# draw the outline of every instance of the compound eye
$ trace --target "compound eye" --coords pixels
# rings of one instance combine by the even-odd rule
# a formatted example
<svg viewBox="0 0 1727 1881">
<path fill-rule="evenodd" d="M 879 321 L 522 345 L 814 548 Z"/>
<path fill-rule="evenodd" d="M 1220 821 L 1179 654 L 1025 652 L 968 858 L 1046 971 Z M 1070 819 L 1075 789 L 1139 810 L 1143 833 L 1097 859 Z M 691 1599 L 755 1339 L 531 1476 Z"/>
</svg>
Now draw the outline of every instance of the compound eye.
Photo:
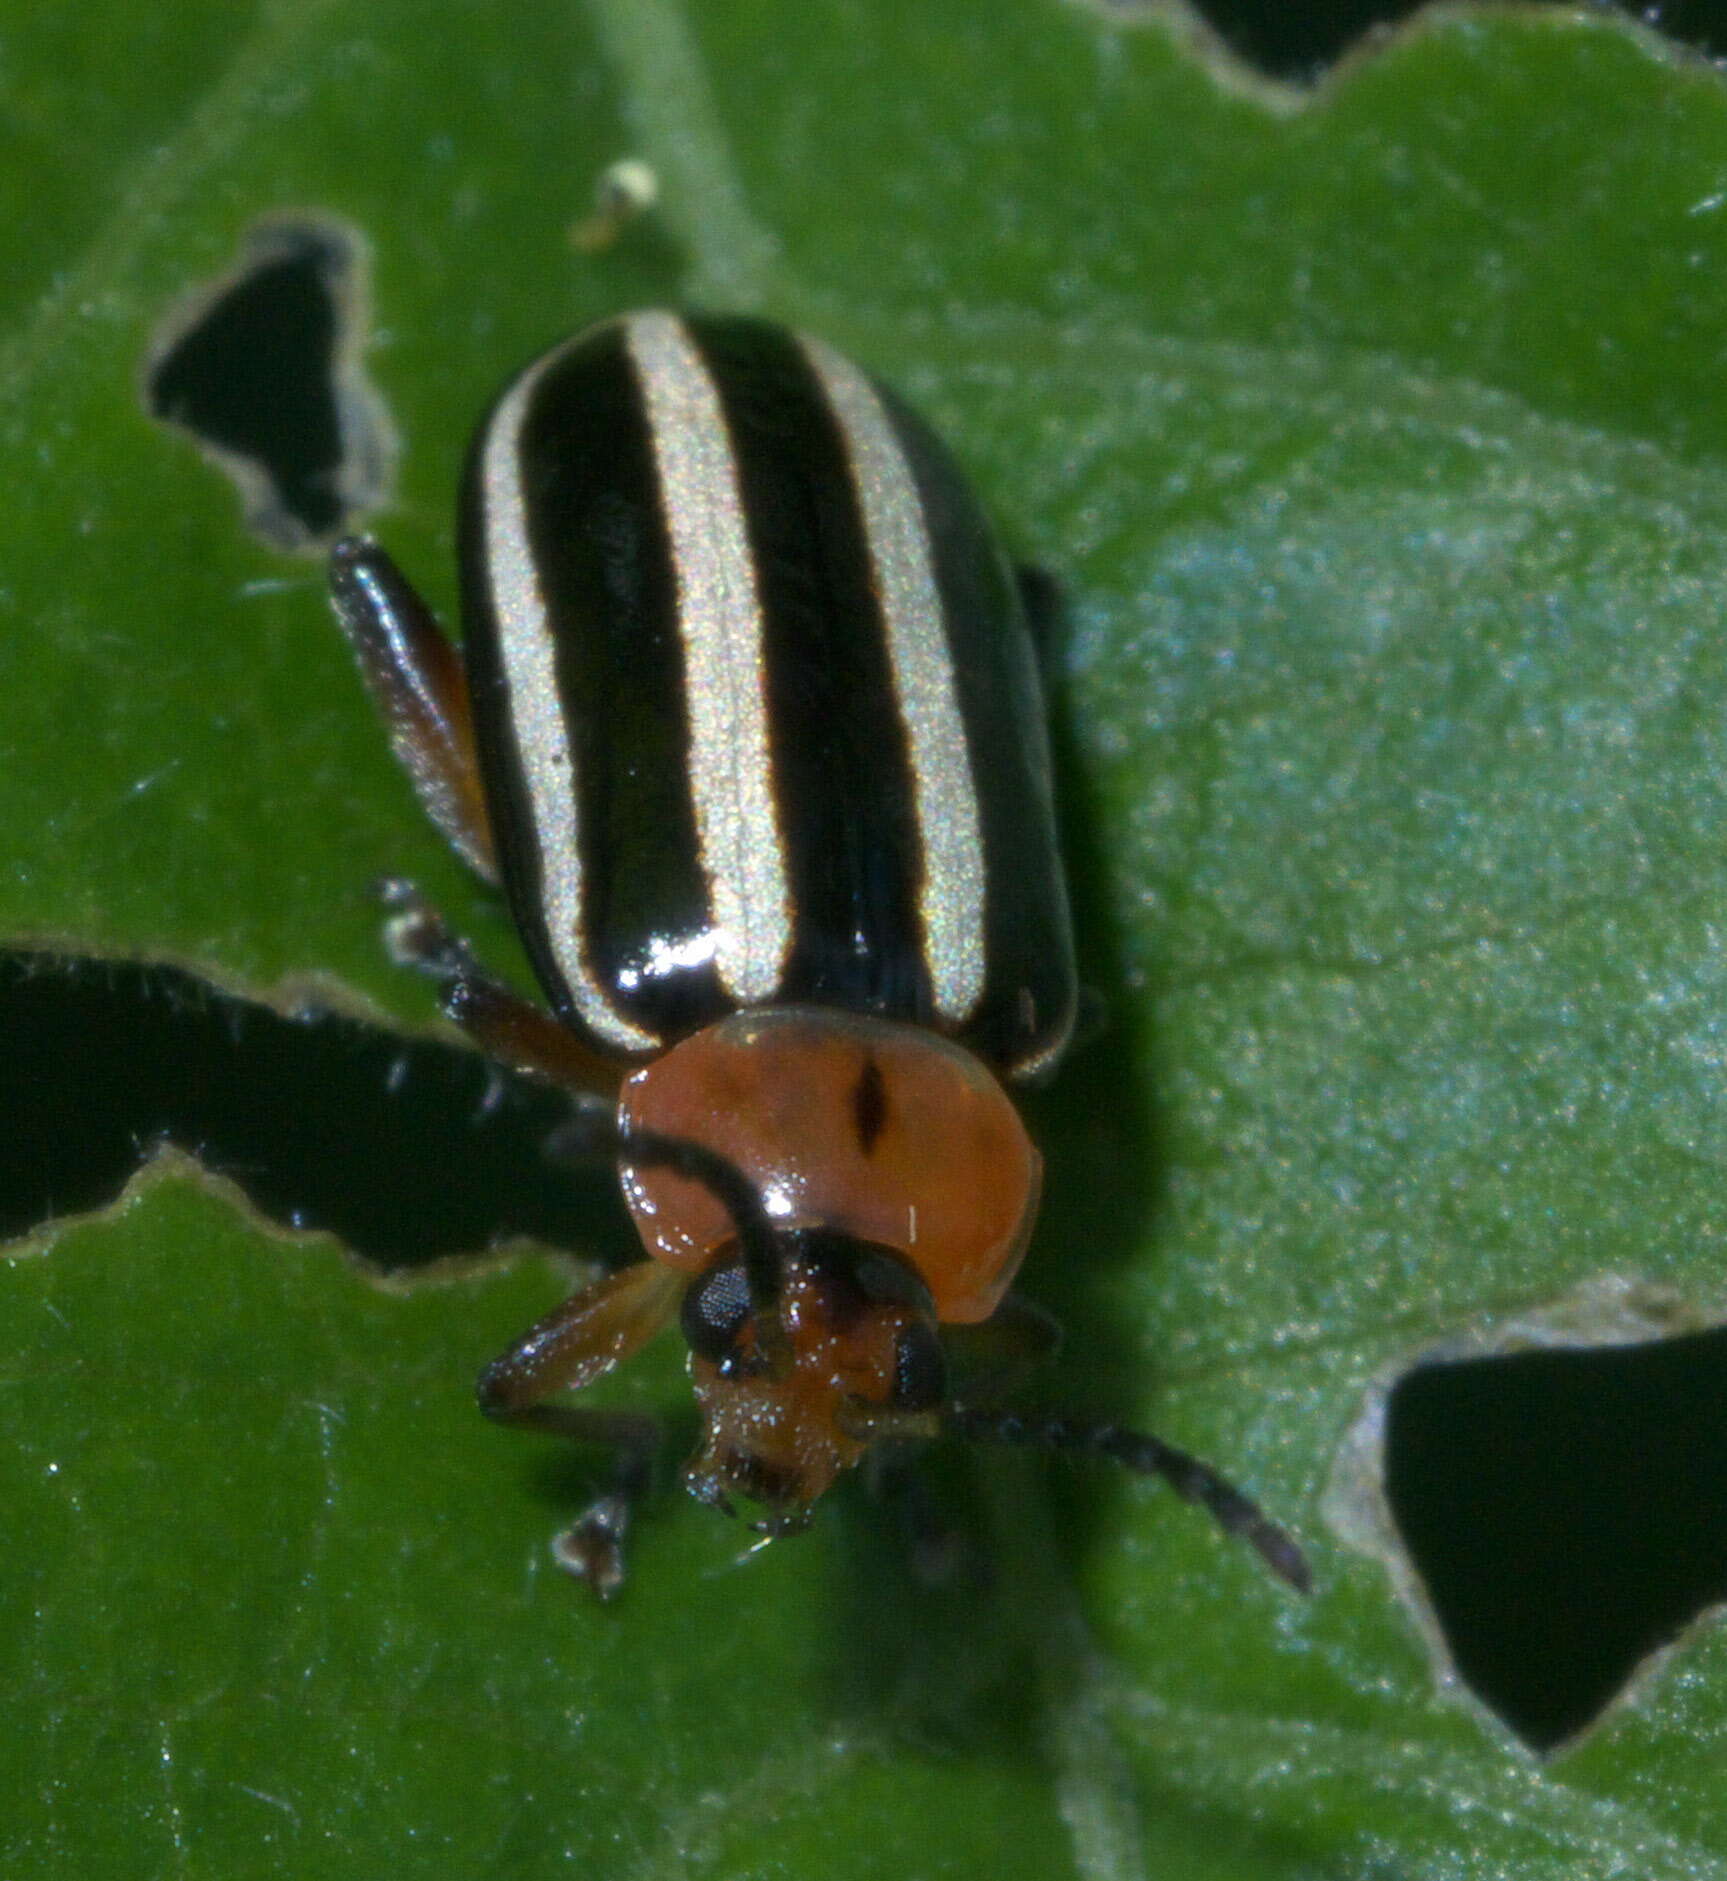
<svg viewBox="0 0 1727 1881">
<path fill-rule="evenodd" d="M 731 1261 L 708 1269 L 686 1292 L 680 1310 L 680 1326 L 692 1353 L 718 1366 L 734 1353 L 750 1317 L 751 1307 L 748 1283 L 742 1261 Z"/>
<path fill-rule="evenodd" d="M 917 1323 L 902 1328 L 896 1338 L 892 1403 L 896 1408 L 909 1411 L 933 1410 L 945 1403 L 947 1392 L 945 1357 L 938 1335 L 931 1325 Z"/>
</svg>

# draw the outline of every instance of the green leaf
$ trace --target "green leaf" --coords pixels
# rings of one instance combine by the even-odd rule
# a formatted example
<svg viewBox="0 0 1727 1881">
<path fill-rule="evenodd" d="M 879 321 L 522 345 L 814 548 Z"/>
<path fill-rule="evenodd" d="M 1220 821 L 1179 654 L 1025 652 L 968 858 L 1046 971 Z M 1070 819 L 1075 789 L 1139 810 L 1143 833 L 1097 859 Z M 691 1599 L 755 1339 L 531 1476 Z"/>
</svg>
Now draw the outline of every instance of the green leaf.
<svg viewBox="0 0 1727 1881">
<path fill-rule="evenodd" d="M 465 1381 L 558 1292 L 540 1265 L 387 1292 L 318 1241 L 275 1239 L 177 1168 L 5 1274 L 2 1821 L 7 1874 L 870 1877 L 1727 1874 L 1716 1770 L 1727 1646 L 1702 1632 L 1584 1748 L 1542 1767 L 1437 1682 L 1384 1573 L 1330 1539 L 1319 1498 L 1370 1384 L 1421 1350 L 1615 1272 L 1717 1300 L 1727 670 L 1715 617 L 1726 574 L 1727 103 L 1715 72 L 1606 17 L 1446 11 L 1306 103 L 1204 68 L 1177 36 L 1055 1 L 591 1 L 585 9 L 186 0 L 160 18 L 102 3 L 4 29 L 0 433 L 8 496 L 0 601 L 8 850 L 0 917 L 10 938 L 179 961 L 255 994 L 307 975 L 417 1024 L 429 998 L 381 960 L 367 881 L 413 873 L 496 960 L 513 959 L 503 919 L 422 824 L 324 612 L 319 571 L 248 542 L 229 486 L 140 409 L 137 372 L 161 317 L 272 208 L 317 207 L 371 238 L 380 336 L 370 361 L 405 440 L 400 506 L 377 527 L 441 605 L 454 598 L 449 495 L 469 424 L 503 373 L 568 327 L 650 299 L 750 306 L 817 328 L 903 387 L 953 439 L 1018 547 L 1061 575 L 1072 624 L 1058 703 L 1086 962 L 1114 1024 L 1037 1103 L 1053 1191 L 1026 1279 L 1069 1320 L 1064 1389 L 1215 1458 L 1302 1534 L 1320 1590 L 1301 1606 L 1158 1490 L 990 1457 L 943 1473 L 996 1565 L 989 1592 L 921 1590 L 868 1499 L 838 1494 L 812 1537 L 739 1561 L 743 1532 L 672 1498 L 645 1524 L 625 1599 L 600 1612 L 550 1567 L 544 1540 L 580 1499 L 581 1469 L 475 1417 Z M 567 246 L 597 173 L 625 153 L 657 167 L 663 207 L 598 257 Z M 670 1349 L 615 1382 L 613 1402 L 672 1406 L 686 1395 Z"/>
</svg>

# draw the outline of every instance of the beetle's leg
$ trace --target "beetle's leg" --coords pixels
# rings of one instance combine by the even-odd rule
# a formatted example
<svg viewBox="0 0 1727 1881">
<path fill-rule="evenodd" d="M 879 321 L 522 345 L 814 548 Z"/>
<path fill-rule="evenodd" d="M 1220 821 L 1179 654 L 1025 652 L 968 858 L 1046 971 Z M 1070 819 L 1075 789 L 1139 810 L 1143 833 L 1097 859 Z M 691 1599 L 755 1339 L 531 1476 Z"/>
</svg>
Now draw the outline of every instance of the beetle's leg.
<svg viewBox="0 0 1727 1881">
<path fill-rule="evenodd" d="M 653 1460 L 661 1439 L 658 1420 L 645 1414 L 570 1411 L 565 1434 L 579 1440 L 611 1445 L 614 1455 L 611 1487 L 591 1503 L 577 1521 L 554 1537 L 551 1546 L 554 1559 L 563 1570 L 592 1588 L 601 1600 L 611 1599 L 625 1579 L 625 1543 L 633 1518 L 650 1485 Z"/>
<path fill-rule="evenodd" d="M 1255 1503 L 1208 1465 L 1148 1433 L 1130 1431 L 1116 1424 L 1049 1415 L 1029 1415 L 953 1404 L 941 1420 L 946 1431 L 970 1442 L 1007 1444 L 1056 1451 L 1081 1451 L 1104 1457 L 1138 1474 L 1162 1476 L 1182 1498 L 1204 1506 L 1227 1533 L 1239 1536 L 1253 1546 L 1271 1570 L 1300 1592 L 1310 1591 L 1311 1577 L 1305 1558 L 1291 1537 L 1262 1513 Z"/>
<path fill-rule="evenodd" d="M 548 1314 L 482 1373 L 476 1392 L 481 1409 L 494 1421 L 611 1448 L 615 1461 L 610 1485 L 553 1545 L 554 1556 L 565 1570 L 588 1583 L 603 1600 L 616 1592 L 623 1579 L 623 1545 L 635 1505 L 647 1488 L 659 1435 L 658 1421 L 647 1415 L 589 1409 L 545 1402 L 554 1395 L 582 1389 L 629 1357 L 669 1321 L 684 1288 L 685 1277 L 655 1262 L 645 1261 L 604 1276 Z"/>
<path fill-rule="evenodd" d="M 756 1351 L 772 1376 L 786 1377 L 792 1369 L 792 1355 L 780 1308 L 784 1289 L 784 1250 L 756 1186 L 732 1161 L 694 1141 L 645 1130 L 623 1131 L 615 1107 L 583 1106 L 554 1133 L 548 1147 L 552 1154 L 582 1165 L 603 1155 L 614 1156 L 624 1166 L 667 1168 L 708 1188 L 724 1208 L 735 1226 L 755 1323 Z"/>
<path fill-rule="evenodd" d="M 589 1048 L 551 1014 L 484 971 L 468 944 L 452 933 L 444 919 L 413 884 L 394 877 L 379 884 L 379 894 L 389 912 L 385 941 L 396 961 L 428 975 L 441 986 L 444 1011 L 488 1056 L 520 1073 L 539 1078 L 579 1095 L 614 1099 L 622 1082 L 623 1068 Z"/>
<path fill-rule="evenodd" d="M 613 1454 L 608 1486 L 590 1503 L 577 1520 L 551 1538 L 550 1549 L 559 1567 L 591 1588 L 601 1600 L 609 1600 L 620 1590 L 626 1576 L 625 1545 L 636 1509 L 646 1497 L 661 1436 L 659 1420 L 645 1413 L 614 1412 L 573 1407 L 543 1406 L 522 1413 L 496 1414 L 499 1422 L 558 1435 L 570 1441 L 609 1449 Z"/>
<path fill-rule="evenodd" d="M 732 1162 L 692 1141 L 645 1132 L 621 1133 L 614 1103 L 625 1069 L 596 1053 L 548 1013 L 486 974 L 469 949 L 412 883 L 392 878 L 379 886 L 390 915 L 385 938 L 394 958 L 433 977 L 443 988 L 444 1009 L 488 1055 L 524 1074 L 540 1077 L 578 1095 L 608 1100 L 579 1108 L 548 1144 L 553 1153 L 584 1163 L 603 1153 L 638 1164 L 670 1167 L 711 1189 L 735 1223 L 757 1322 L 757 1344 L 770 1366 L 783 1374 L 790 1370 L 790 1352 L 779 1309 L 783 1285 L 783 1253 L 757 1189 Z"/>
<path fill-rule="evenodd" d="M 670 1321 L 688 1278 L 656 1261 L 645 1260 L 605 1275 L 562 1303 L 487 1367 L 476 1388 L 481 1408 L 491 1417 L 519 1421 L 533 1413 L 532 1420 L 545 1427 L 545 1400 L 559 1393 L 579 1391 L 626 1360 Z"/>
<path fill-rule="evenodd" d="M 497 882 L 496 856 L 480 780 L 467 680 L 461 657 L 431 612 L 385 551 L 368 539 L 355 537 L 338 542 L 330 555 L 329 580 L 333 605 L 388 729 L 395 754 L 408 773 L 424 808 L 465 861 L 487 881 Z"/>
<path fill-rule="evenodd" d="M 893 1512 L 916 1580 L 931 1588 L 965 1584 L 981 1588 L 991 1580 L 990 1565 L 960 1526 L 950 1519 L 931 1493 L 918 1449 L 898 1444 L 878 1444 L 866 1453 L 865 1470 L 868 1487 Z"/>
<path fill-rule="evenodd" d="M 904 1413 L 894 1408 L 851 1404 L 840 1413 L 843 1426 L 873 1442 L 865 1461 L 870 1485 L 894 1509 L 916 1577 L 930 1587 L 966 1582 L 983 1587 L 991 1578 L 990 1562 L 934 1502 L 919 1464 L 918 1443 L 940 1436 L 945 1426 L 942 1411 Z M 992 1404 L 1009 1393 L 1031 1369 L 1053 1357 L 1063 1340 L 1059 1322 L 1044 1309 L 1019 1293 L 1008 1293 L 987 1322 L 941 1327 L 942 1350 L 958 1390 L 969 1404 Z"/>
</svg>

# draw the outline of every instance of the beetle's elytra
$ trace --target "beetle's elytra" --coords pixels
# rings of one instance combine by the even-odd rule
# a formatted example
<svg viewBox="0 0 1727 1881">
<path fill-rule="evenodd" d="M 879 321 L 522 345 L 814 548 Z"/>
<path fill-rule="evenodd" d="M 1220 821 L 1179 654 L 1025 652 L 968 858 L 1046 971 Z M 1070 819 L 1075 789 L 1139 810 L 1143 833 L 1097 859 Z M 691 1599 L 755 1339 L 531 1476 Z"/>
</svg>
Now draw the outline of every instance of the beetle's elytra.
<svg viewBox="0 0 1727 1881">
<path fill-rule="evenodd" d="M 947 1350 L 983 1322 L 1022 1359 L 1050 1347 L 1049 1322 L 1009 1291 L 1033 1227 L 1042 1166 L 1005 1087 L 1054 1064 L 1073 1024 L 1074 974 L 1037 674 L 1016 577 L 947 449 L 891 394 L 822 342 L 759 320 L 642 312 L 593 328 L 538 358 L 503 391 L 475 437 L 460 510 L 465 641 L 459 654 L 381 548 L 349 540 L 332 557 L 335 606 L 423 804 L 469 863 L 502 887 L 554 1014 L 488 978 L 410 888 L 394 887 L 396 949 L 443 981 L 446 1009 L 487 1052 L 584 1100 L 577 1129 L 612 1151 L 648 1257 L 580 1292 L 486 1370 L 479 1393 L 489 1414 L 612 1447 L 618 1481 L 559 1543 L 560 1560 L 607 1595 L 621 1580 L 623 1531 L 656 1433 L 648 1420 L 551 1403 L 616 1366 L 676 1316 L 706 1431 L 685 1481 L 705 1501 L 759 1503 L 764 1533 L 791 1533 L 835 1477 L 882 1439 L 959 1437 L 1091 1450 L 1171 1480 L 1300 1587 L 1307 1573 L 1295 1545 L 1209 1468 L 1145 1434 L 954 1399 Z"/>
</svg>

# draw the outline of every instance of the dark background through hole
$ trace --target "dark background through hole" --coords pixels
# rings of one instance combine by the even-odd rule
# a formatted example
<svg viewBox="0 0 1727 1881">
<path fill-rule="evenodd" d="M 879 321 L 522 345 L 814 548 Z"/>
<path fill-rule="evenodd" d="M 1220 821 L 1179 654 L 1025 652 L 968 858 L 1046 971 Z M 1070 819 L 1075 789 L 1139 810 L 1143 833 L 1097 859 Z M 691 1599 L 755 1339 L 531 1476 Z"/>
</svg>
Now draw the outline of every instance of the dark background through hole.
<svg viewBox="0 0 1727 1881">
<path fill-rule="evenodd" d="M 1418 0 L 1196 0 L 1198 10 L 1230 48 L 1268 74 L 1296 81 L 1311 80 L 1373 28 L 1394 23 L 1419 10 Z M 1618 11 L 1658 26 L 1671 37 L 1715 59 L 1727 55 L 1727 0 L 1668 0 L 1659 6 L 1620 4 Z M 1532 0 L 1538 4 L 1574 4 L 1576 0 Z M 1606 10 L 1612 0 L 1596 0 Z"/>
<path fill-rule="evenodd" d="M 340 490 L 343 444 L 334 377 L 340 313 L 340 285 L 353 263 L 329 231 L 309 224 L 297 243 L 285 227 L 278 231 L 275 253 L 234 280 L 168 348 L 149 373 L 147 395 L 152 415 L 191 432 L 206 443 L 258 464 L 273 486 L 275 519 L 255 515 L 253 520 L 273 546 L 290 548 L 328 537 L 346 520 Z"/>
<path fill-rule="evenodd" d="M 381 1270 L 404 1271 L 521 1236 L 617 1260 L 628 1250 L 611 1170 L 576 1171 L 555 1167 L 542 1152 L 546 1137 L 568 1113 L 559 1094 L 506 1076 L 460 1045 L 414 1040 L 331 1013 L 288 1019 L 268 1007 L 224 996 L 178 968 L 0 953 L 0 1240 L 17 1240 L 41 1224 L 105 1206 L 160 1143 L 173 1143 L 242 1187 L 261 1211 L 284 1226 L 326 1230 Z"/>
<path fill-rule="evenodd" d="M 1672 1640 L 1702 1609 L 1727 1599 L 1727 1501 L 1721 1459 L 1727 1452 L 1727 1329 L 1638 1344 L 1534 1351 L 1418 1367 L 1395 1387 L 1387 1425 L 1387 1491 L 1397 1523 L 1426 1584 L 1459 1671 L 1474 1691 L 1532 1748 L 1550 1750 L 1589 1724 L 1650 1651 Z"/>
</svg>

